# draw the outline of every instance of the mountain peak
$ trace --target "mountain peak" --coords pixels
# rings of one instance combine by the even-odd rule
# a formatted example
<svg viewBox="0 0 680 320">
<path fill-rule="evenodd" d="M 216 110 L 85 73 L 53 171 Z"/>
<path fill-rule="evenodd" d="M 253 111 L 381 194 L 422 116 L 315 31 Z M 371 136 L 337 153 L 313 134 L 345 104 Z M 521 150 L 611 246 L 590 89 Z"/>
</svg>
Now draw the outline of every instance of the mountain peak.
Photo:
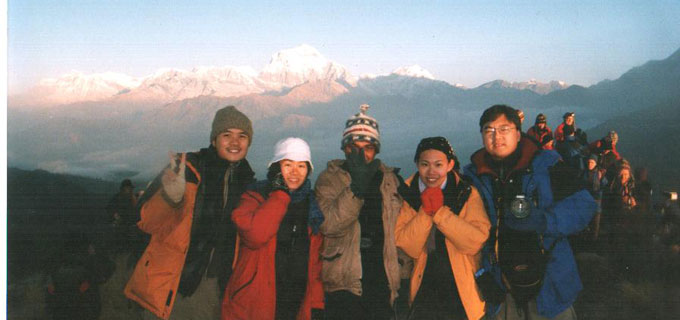
<svg viewBox="0 0 680 320">
<path fill-rule="evenodd" d="M 291 88 L 306 82 L 318 80 L 340 80 L 354 86 L 357 80 L 349 72 L 345 67 L 324 57 L 318 50 L 308 44 L 304 44 L 296 47 L 282 50 L 274 54 L 271 59 L 269 64 L 260 72 L 259 77 L 265 84 L 268 90 L 279 90 L 286 87 Z"/>
<path fill-rule="evenodd" d="M 394 74 L 411 77 L 422 78 L 433 80 L 435 79 L 433 75 L 427 70 L 418 65 L 413 65 L 411 66 L 398 68 L 392 72 Z"/>
</svg>

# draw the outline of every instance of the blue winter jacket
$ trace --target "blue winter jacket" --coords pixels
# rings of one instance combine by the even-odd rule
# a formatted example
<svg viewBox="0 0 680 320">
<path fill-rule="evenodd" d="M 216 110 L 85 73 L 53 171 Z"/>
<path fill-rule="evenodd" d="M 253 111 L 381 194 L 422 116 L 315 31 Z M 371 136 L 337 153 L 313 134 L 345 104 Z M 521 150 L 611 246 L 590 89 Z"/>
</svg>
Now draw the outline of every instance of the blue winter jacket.
<svg viewBox="0 0 680 320">
<path fill-rule="evenodd" d="M 530 203 L 534 202 L 531 196 L 538 195 L 538 207 L 546 216 L 546 226 L 543 236 L 543 246 L 547 249 L 556 241 L 546 272 L 542 286 L 536 300 L 539 315 L 552 319 L 574 303 L 582 287 L 575 260 L 567 238 L 568 235 L 578 232 L 586 227 L 596 211 L 596 203 L 588 191 L 583 189 L 570 195 L 558 202 L 554 202 L 549 169 L 561 160 L 558 153 L 551 150 L 540 150 L 532 143 L 523 138 L 519 146 L 521 154 L 514 171 L 519 170 L 522 181 L 522 191 L 527 196 Z M 472 163 L 464 167 L 464 175 L 470 179 L 483 197 L 489 218 L 493 227 L 497 227 L 497 218 L 492 185 L 497 176 L 486 163 L 486 151 L 482 148 L 471 157 Z M 494 244 L 487 242 L 482 250 L 482 267 L 492 272 L 497 283 L 504 288 L 501 279 L 501 271 L 495 259 Z M 498 305 L 487 304 L 487 314 L 495 314 L 500 310 Z"/>
</svg>

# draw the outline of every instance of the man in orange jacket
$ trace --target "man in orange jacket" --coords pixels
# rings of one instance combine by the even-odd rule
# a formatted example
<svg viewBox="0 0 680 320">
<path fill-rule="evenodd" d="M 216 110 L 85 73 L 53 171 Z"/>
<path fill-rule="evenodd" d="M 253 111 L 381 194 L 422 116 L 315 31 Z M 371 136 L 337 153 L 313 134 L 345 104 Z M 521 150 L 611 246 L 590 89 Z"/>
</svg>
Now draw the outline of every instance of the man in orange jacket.
<svg viewBox="0 0 680 320">
<path fill-rule="evenodd" d="M 125 289 L 125 295 L 146 309 L 143 315 L 145 319 L 169 319 L 172 313 L 174 319 L 217 319 L 220 314 L 220 296 L 230 276 L 236 252 L 236 230 L 231 219 L 231 213 L 248 184 L 254 181 L 254 173 L 245 158 L 252 140 L 253 132 L 251 121 L 233 106 L 228 106 L 217 111 L 213 121 L 209 147 L 193 153 L 170 154 L 170 164 L 154 181 L 140 200 L 140 220 L 137 224 L 141 230 L 151 235 L 150 241 L 139 261 Z"/>
</svg>

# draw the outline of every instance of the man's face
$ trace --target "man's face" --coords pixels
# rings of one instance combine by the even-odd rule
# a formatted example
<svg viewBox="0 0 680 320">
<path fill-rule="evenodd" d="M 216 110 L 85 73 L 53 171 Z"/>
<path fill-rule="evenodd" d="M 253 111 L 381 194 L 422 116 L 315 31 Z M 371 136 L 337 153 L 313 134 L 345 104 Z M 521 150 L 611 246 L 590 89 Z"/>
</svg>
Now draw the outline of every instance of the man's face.
<svg viewBox="0 0 680 320">
<path fill-rule="evenodd" d="M 591 171 L 595 168 L 597 163 L 596 162 L 594 159 L 589 159 L 588 162 L 588 170 L 592 170 Z"/>
<path fill-rule="evenodd" d="M 307 161 L 296 161 L 285 159 L 280 161 L 281 172 L 286 185 L 290 191 L 294 191 L 298 189 L 305 181 L 307 176 L 308 170 Z"/>
<path fill-rule="evenodd" d="M 219 157 L 230 162 L 236 162 L 241 160 L 246 157 L 248 151 L 249 141 L 249 137 L 242 129 L 231 128 L 226 131 L 219 134 L 211 144 L 216 148 Z"/>
<path fill-rule="evenodd" d="M 375 145 L 367 141 L 355 141 L 345 145 L 344 150 L 346 156 L 351 153 L 353 147 L 359 150 L 363 149 L 366 163 L 372 162 L 376 154 L 376 150 Z"/>
<path fill-rule="evenodd" d="M 521 135 L 515 124 L 508 120 L 505 115 L 502 115 L 495 120 L 487 123 L 483 126 L 482 133 L 483 143 L 486 150 L 495 160 L 503 160 L 515 151 L 520 140 Z"/>
<path fill-rule="evenodd" d="M 430 149 L 422 152 L 420 155 L 417 163 L 417 167 L 421 181 L 428 187 L 440 187 L 446 179 L 448 172 L 452 170 L 455 164 L 453 160 L 449 160 L 445 154 L 438 150 Z"/>
<path fill-rule="evenodd" d="M 573 125 L 574 123 L 574 116 L 570 116 L 565 119 L 565 123 L 568 125 Z"/>
<path fill-rule="evenodd" d="M 546 123 L 541 122 L 537 124 L 538 128 L 542 130 L 545 129 L 546 125 Z"/>
</svg>

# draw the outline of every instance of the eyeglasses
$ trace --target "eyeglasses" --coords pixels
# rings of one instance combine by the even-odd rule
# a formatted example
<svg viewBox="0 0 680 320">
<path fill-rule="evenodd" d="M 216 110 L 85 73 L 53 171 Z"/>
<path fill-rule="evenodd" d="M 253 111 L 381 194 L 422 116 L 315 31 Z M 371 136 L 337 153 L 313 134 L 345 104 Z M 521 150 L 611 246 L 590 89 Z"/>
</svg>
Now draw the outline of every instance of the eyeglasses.
<svg viewBox="0 0 680 320">
<path fill-rule="evenodd" d="M 482 130 L 483 135 L 486 136 L 490 137 L 491 136 L 496 132 L 501 135 L 506 135 L 508 134 L 512 131 L 516 129 L 516 127 L 512 126 L 503 126 L 496 128 L 497 127 L 484 126 Z"/>
</svg>

